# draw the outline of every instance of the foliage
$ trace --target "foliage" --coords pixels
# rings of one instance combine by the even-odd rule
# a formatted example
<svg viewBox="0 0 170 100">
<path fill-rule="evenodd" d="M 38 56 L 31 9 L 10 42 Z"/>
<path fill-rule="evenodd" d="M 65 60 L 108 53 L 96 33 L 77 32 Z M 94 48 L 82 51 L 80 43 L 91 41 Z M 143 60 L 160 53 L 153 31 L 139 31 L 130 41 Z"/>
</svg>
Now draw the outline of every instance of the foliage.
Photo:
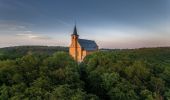
<svg viewBox="0 0 170 100">
<path fill-rule="evenodd" d="M 72 59 L 67 52 L 63 52 L 59 51 L 55 53 L 48 51 L 52 53 L 40 52 L 33 49 L 31 50 L 35 50 L 33 53 L 30 53 L 31 48 L 27 49 L 27 54 L 24 47 L 23 52 L 19 52 L 23 49 L 12 49 L 12 53 L 10 50 L 4 50 L 6 56 L 0 54 L 0 100 L 61 100 L 163 100 L 170 100 L 170 48 L 147 48 L 127 50 L 118 50 L 100 51 L 86 57 L 82 63 L 78 64 Z M 2 53 L 1 49 L 0 52 Z"/>
</svg>

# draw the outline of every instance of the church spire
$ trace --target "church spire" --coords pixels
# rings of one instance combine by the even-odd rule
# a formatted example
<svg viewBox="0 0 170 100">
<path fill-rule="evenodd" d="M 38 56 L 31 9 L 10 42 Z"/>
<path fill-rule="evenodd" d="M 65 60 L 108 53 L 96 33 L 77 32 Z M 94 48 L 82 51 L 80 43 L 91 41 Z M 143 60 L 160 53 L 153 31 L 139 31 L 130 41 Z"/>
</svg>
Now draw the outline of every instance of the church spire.
<svg viewBox="0 0 170 100">
<path fill-rule="evenodd" d="M 72 35 L 74 35 L 78 36 L 77 31 L 76 25 L 75 24 L 74 30 Z"/>
</svg>

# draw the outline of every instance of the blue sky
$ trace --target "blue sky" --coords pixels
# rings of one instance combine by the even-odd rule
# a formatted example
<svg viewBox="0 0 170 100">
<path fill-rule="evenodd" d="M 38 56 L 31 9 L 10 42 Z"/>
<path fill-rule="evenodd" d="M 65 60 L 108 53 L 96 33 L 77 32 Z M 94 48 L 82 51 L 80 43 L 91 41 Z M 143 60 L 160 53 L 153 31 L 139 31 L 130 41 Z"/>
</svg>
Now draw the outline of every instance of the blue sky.
<svg viewBox="0 0 170 100">
<path fill-rule="evenodd" d="M 170 1 L 168 0 L 0 0 L 0 47 L 12 46 L 19 45 L 34 45 L 65 46 L 69 46 L 70 42 L 70 36 L 73 30 L 74 25 L 76 20 L 78 31 L 81 38 L 91 39 L 96 41 L 100 48 L 132 48 L 149 47 L 166 46 L 170 46 Z"/>
</svg>

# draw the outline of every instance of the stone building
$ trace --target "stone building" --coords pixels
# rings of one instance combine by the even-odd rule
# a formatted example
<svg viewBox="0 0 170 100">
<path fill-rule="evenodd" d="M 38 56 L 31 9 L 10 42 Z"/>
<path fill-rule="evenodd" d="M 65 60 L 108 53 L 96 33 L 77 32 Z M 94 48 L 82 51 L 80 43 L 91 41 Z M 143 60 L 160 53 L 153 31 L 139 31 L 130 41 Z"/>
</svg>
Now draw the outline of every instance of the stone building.
<svg viewBox="0 0 170 100">
<path fill-rule="evenodd" d="M 95 41 L 91 40 L 81 39 L 79 39 L 79 34 L 78 36 L 76 25 L 74 28 L 73 34 L 71 36 L 71 44 L 69 48 L 69 53 L 77 62 L 81 62 L 85 57 L 86 56 L 98 50 L 98 47 Z"/>
</svg>

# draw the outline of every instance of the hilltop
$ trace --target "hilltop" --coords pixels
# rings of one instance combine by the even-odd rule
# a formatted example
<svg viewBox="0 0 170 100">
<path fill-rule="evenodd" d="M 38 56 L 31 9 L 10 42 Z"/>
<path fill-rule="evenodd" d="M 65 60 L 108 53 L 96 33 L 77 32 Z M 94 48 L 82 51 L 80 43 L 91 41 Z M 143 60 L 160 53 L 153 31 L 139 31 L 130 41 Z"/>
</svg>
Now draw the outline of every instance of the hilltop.
<svg viewBox="0 0 170 100">
<path fill-rule="evenodd" d="M 68 52 L 68 47 L 56 46 L 15 46 L 11 47 L 8 47 L 0 48 L 0 59 L 15 59 L 17 57 L 21 57 L 25 55 L 30 53 L 37 54 L 51 55 L 52 54 L 55 52 L 59 51 L 63 51 Z"/>
</svg>

